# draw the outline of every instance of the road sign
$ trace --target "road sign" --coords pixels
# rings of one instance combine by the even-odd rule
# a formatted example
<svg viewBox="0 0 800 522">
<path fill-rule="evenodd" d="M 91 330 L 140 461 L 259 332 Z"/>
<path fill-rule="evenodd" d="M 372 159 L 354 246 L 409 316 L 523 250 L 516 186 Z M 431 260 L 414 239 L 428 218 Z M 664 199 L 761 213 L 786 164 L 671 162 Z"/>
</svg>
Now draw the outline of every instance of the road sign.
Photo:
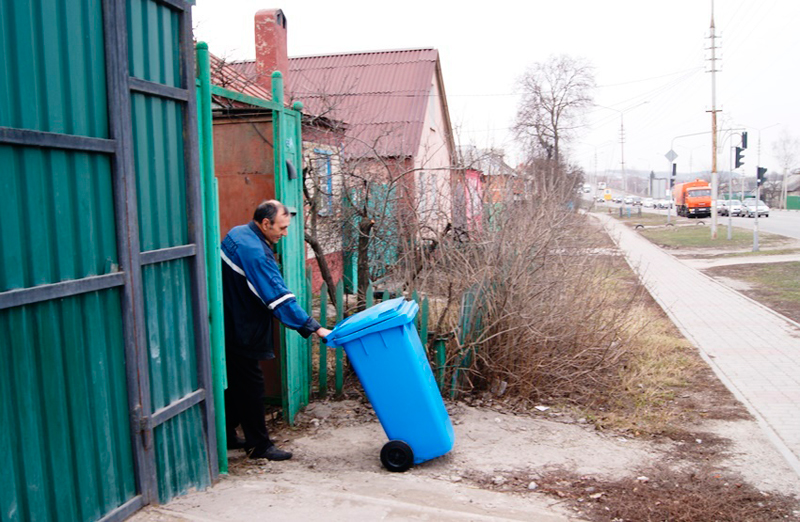
<svg viewBox="0 0 800 522">
<path fill-rule="evenodd" d="M 675 161 L 675 159 L 679 156 L 675 152 L 675 151 L 671 149 L 668 153 L 665 154 L 666 159 L 671 163 Z"/>
</svg>

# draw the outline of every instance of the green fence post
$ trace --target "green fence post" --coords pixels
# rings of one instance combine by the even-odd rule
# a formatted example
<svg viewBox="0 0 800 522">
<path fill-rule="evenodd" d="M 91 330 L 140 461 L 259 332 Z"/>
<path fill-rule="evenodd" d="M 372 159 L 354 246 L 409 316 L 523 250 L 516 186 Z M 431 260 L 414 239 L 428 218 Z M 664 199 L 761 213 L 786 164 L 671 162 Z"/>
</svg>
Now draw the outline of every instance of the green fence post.
<svg viewBox="0 0 800 522">
<path fill-rule="evenodd" d="M 367 286 L 365 300 L 366 309 L 372 307 L 374 303 L 374 290 L 371 280 Z"/>
<path fill-rule="evenodd" d="M 429 305 L 427 297 L 422 300 L 420 308 L 420 314 L 418 315 L 419 323 L 419 328 L 421 341 L 427 354 L 428 351 L 428 335 Z"/>
<path fill-rule="evenodd" d="M 327 348 L 321 341 L 319 344 L 319 393 L 322 398 L 327 397 Z M 327 328 L 327 305 L 328 291 L 327 284 L 323 282 L 320 292 L 320 319 L 319 321 L 322 327 Z"/>
<path fill-rule="evenodd" d="M 316 336 L 312 335 L 307 338 L 307 356 L 306 360 L 307 364 L 307 374 L 306 391 L 304 395 L 306 403 L 309 403 L 311 397 L 313 385 L 313 367 L 314 345 L 314 340 Z M 313 282 L 310 270 L 307 274 L 306 294 L 307 312 L 309 316 L 313 316 L 313 297 L 312 286 Z M 322 346 L 322 342 L 318 341 L 319 345 Z"/>
<path fill-rule="evenodd" d="M 213 129 L 211 102 L 210 61 L 208 46 L 205 42 L 198 42 L 196 46 L 197 71 L 198 75 L 198 136 L 201 146 L 200 155 L 201 180 L 206 258 L 207 282 L 209 310 L 209 328 L 213 399 L 214 405 L 219 473 L 228 473 L 224 391 L 227 387 L 221 278 L 221 263 L 217 181 L 214 174 Z"/>
<path fill-rule="evenodd" d="M 344 352 L 342 346 L 336 346 L 336 352 L 335 375 L 335 392 L 337 396 L 341 396 L 343 389 L 343 364 Z M 344 290 L 343 281 L 340 280 L 337 284 L 336 291 L 336 318 L 337 324 L 343 319 L 344 303 Z"/>
<path fill-rule="evenodd" d="M 435 341 L 436 369 L 436 381 L 441 392 L 444 392 L 445 373 L 446 355 L 446 338 L 438 337 Z"/>
<path fill-rule="evenodd" d="M 415 301 L 419 306 L 421 304 L 419 298 L 417 290 L 416 289 L 412 292 L 411 296 L 411 300 Z M 417 328 L 419 334 L 421 323 L 421 317 L 419 312 L 415 318 L 415 325 Z M 423 346 L 425 343 L 425 341 L 423 341 Z"/>
</svg>

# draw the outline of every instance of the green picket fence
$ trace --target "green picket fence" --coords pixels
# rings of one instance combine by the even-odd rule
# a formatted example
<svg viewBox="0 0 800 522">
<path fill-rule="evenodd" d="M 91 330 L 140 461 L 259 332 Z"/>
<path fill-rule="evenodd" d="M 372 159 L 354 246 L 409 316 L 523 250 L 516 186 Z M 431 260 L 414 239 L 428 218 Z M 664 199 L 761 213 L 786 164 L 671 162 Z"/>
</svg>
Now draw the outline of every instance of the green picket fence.
<svg viewBox="0 0 800 522">
<path fill-rule="evenodd" d="M 327 397 L 330 390 L 329 380 L 331 369 L 329 369 L 329 357 L 334 356 L 333 373 L 333 394 L 338 397 L 342 395 L 344 382 L 345 353 L 342 347 L 337 347 L 333 350 L 328 348 L 324 343 L 315 343 L 318 351 L 318 366 L 317 375 L 318 393 L 321 398 Z M 336 299 L 335 313 L 330 314 L 328 308 L 328 287 L 324 282 L 320 291 L 318 318 L 321 325 L 326 328 L 332 328 L 344 318 L 344 281 L 338 281 L 335 291 Z M 420 298 L 416 291 L 410 297 L 419 304 L 420 308 L 415 321 L 417 329 L 426 351 L 428 350 L 428 331 L 429 303 L 427 298 Z M 445 365 L 445 342 L 434 342 L 435 355 L 432 366 L 441 390 L 444 383 Z M 402 293 L 389 291 L 375 292 L 370 282 L 367 291 L 366 306 L 370 307 L 379 302 L 402 295 Z M 334 321 L 329 321 L 329 315 L 333 315 Z"/>
<path fill-rule="evenodd" d="M 443 396 L 456 398 L 466 372 L 475 360 L 475 342 L 484 328 L 485 303 L 486 295 L 480 287 L 474 287 L 467 290 L 462 297 L 457 332 L 453 335 L 438 336 L 434 334 L 429 334 L 429 301 L 427 297 L 421 298 L 415 290 L 410 297 L 419 304 L 420 309 L 415 320 L 415 324 L 427 354 L 437 384 Z M 310 386 L 317 382 L 319 398 L 326 398 L 332 392 L 335 397 L 342 397 L 343 391 L 346 357 L 343 348 L 329 349 L 323 342 L 309 343 L 310 360 L 317 360 L 316 379 L 313 374 L 315 369 L 309 368 L 312 373 L 309 380 Z M 324 282 L 320 291 L 318 315 L 320 324 L 327 328 L 332 328 L 345 317 L 344 284 L 341 280 L 335 288 L 336 303 L 335 310 L 328 310 L 328 289 Z M 393 291 L 375 291 L 370 283 L 367 291 L 366 306 L 370 307 L 382 301 L 400 296 L 401 292 Z M 458 346 L 448 367 L 447 351 L 448 344 Z M 330 363 L 330 357 L 334 357 L 334 364 Z M 330 382 L 333 377 L 332 391 Z"/>
</svg>

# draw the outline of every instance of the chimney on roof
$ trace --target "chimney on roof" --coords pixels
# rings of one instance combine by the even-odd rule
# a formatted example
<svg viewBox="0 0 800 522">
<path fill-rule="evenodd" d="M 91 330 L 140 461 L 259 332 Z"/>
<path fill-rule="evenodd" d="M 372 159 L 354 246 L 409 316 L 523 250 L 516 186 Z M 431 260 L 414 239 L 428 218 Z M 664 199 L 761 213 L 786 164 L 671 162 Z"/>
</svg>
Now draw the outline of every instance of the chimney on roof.
<svg viewBox="0 0 800 522">
<path fill-rule="evenodd" d="M 256 71 L 259 84 L 270 91 L 271 87 L 271 74 L 277 70 L 282 73 L 285 84 L 289 68 L 289 63 L 287 49 L 287 23 L 286 18 L 281 9 L 265 9 L 257 12 L 255 16 Z"/>
</svg>

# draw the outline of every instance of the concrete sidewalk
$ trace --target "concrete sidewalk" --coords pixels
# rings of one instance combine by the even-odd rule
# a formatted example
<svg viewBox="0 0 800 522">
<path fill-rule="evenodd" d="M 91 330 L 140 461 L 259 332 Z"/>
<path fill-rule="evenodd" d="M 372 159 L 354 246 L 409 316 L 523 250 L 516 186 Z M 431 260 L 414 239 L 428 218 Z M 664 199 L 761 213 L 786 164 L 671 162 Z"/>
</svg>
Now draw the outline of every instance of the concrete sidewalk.
<svg viewBox="0 0 800 522">
<path fill-rule="evenodd" d="M 609 216 L 598 215 L 649 291 L 681 331 L 697 348 L 721 380 L 751 412 L 795 472 L 800 476 L 800 325 L 714 280 L 654 245 L 637 233 Z"/>
</svg>

